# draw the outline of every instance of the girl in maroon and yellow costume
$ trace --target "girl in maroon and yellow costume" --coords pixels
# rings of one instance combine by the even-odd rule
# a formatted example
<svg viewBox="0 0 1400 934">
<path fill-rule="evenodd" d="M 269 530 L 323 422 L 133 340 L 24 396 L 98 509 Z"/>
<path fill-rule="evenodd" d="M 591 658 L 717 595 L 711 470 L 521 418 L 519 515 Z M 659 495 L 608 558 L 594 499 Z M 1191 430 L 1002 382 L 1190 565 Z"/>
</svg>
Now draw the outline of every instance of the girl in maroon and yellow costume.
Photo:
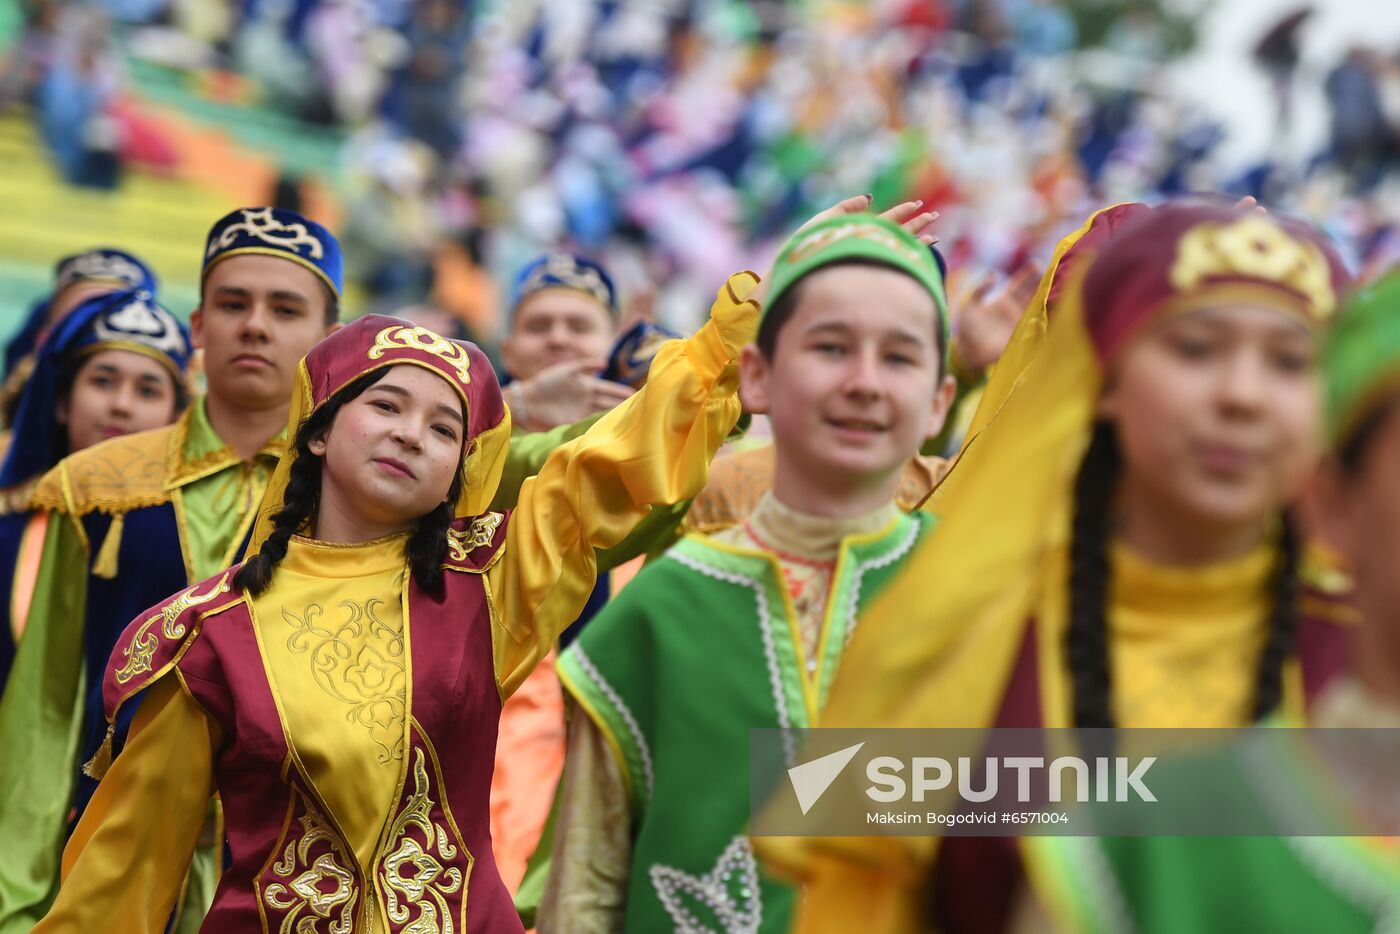
<svg viewBox="0 0 1400 934">
<path fill-rule="evenodd" d="M 863 620 L 832 691 L 824 727 L 1225 727 L 1246 725 L 1282 705 L 1298 710 L 1334 670 L 1343 631 L 1298 613 L 1298 536 L 1284 511 L 1315 465 L 1317 446 L 1316 332 L 1331 318 L 1348 280 L 1330 247 L 1311 229 L 1243 207 L 1173 202 L 1141 213 L 1076 266 L 1048 321 L 1029 312 L 1014 335 L 960 460 L 930 502 L 943 524 Z M 1023 878 L 1013 841 L 1000 838 L 769 838 L 755 844 L 774 868 L 805 881 L 802 931 L 905 932 L 933 921 L 942 931 L 1005 931 Z"/>
<path fill-rule="evenodd" d="M 740 415 L 733 363 L 757 322 L 751 273 L 731 278 L 699 333 L 660 351 L 647 387 L 550 457 L 509 514 L 489 512 L 510 434 L 510 419 L 491 366 L 479 350 L 393 318 L 370 315 L 331 335 L 302 361 L 291 412 L 292 445 L 270 482 L 246 562 L 181 593 L 137 618 L 118 642 L 103 685 L 111 739 L 122 746 L 64 853 L 64 886 L 40 930 L 159 931 L 176 897 L 212 791 L 222 796 L 229 857 L 203 931 L 476 932 L 522 930 L 493 863 L 487 800 L 501 704 L 549 650 L 559 630 L 575 619 L 594 582 L 594 549 L 617 544 L 651 506 L 691 497 L 704 486 L 709 461 Z"/>
</svg>

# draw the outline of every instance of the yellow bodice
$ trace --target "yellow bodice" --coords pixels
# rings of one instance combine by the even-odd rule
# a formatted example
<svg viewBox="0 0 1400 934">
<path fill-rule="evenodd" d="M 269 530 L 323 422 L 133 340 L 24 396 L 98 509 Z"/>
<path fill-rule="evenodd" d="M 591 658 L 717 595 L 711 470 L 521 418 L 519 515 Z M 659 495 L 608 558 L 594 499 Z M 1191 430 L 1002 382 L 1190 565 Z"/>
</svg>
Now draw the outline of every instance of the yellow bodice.
<svg viewBox="0 0 1400 934">
<path fill-rule="evenodd" d="M 269 589 L 254 599 L 252 608 L 261 649 L 290 745 L 354 852 L 362 870 L 371 878 L 375 847 L 393 809 L 404 759 L 408 674 L 408 634 L 405 629 L 406 533 L 358 546 L 340 546 L 294 537 Z"/>
</svg>

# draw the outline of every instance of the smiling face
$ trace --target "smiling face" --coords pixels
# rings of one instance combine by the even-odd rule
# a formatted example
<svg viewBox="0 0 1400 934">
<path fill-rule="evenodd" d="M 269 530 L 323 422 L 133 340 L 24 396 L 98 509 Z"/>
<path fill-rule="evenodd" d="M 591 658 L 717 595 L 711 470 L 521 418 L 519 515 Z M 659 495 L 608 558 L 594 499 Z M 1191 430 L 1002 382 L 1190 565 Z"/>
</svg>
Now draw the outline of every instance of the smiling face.
<svg viewBox="0 0 1400 934">
<path fill-rule="evenodd" d="M 237 255 L 217 262 L 209 271 L 204 284 L 201 305 L 191 316 L 191 330 L 194 346 L 204 350 L 204 366 L 209 392 L 241 408 L 255 411 L 287 406 L 290 398 L 299 359 L 336 326 L 327 320 L 330 302 L 325 287 L 313 272 L 293 262 L 265 255 Z"/>
<path fill-rule="evenodd" d="M 603 365 L 613 337 L 613 321 L 607 310 L 591 297 L 577 290 L 555 287 L 535 292 L 522 301 L 512 317 L 510 333 L 502 340 L 502 358 L 510 374 L 517 379 L 529 379 L 549 366 L 565 362 L 591 360 Z"/>
<path fill-rule="evenodd" d="M 937 311 L 932 295 L 910 276 L 887 268 L 864 265 L 844 265 L 820 269 L 803 278 L 792 314 L 780 327 L 770 360 L 754 346 L 745 348 L 741 361 L 741 395 L 749 410 L 770 414 L 780 469 L 800 474 L 809 488 L 821 488 L 836 496 L 847 489 L 889 486 L 891 497 L 902 465 L 917 452 L 923 441 L 940 430 L 952 396 L 952 378 L 940 376 Z"/>
<path fill-rule="evenodd" d="M 372 538 L 408 529 L 445 501 L 462 460 L 465 432 L 464 412 L 460 396 L 445 379 L 418 365 L 402 364 L 388 368 L 384 376 L 337 411 L 329 430 L 309 444 L 312 453 L 323 458 L 318 536 L 325 518 Z"/>
<path fill-rule="evenodd" d="M 1317 461 L 1318 451 L 1319 388 L 1315 370 L 1316 338 L 1306 326 L 1286 313 L 1262 307 L 1234 305 L 1169 317 L 1133 342 L 1117 360 L 1099 404 L 1099 415 L 1114 422 L 1125 465 L 1123 480 L 1125 495 L 1144 497 L 1174 514 L 1207 526 L 1262 522 L 1297 495 Z"/>
<path fill-rule="evenodd" d="M 79 369 L 66 399 L 59 402 L 57 408 L 58 422 L 66 427 L 69 454 L 110 438 L 163 426 L 172 422 L 177 414 L 177 395 L 173 378 L 168 369 L 147 355 L 127 350 L 110 349 L 91 354 Z"/>
</svg>

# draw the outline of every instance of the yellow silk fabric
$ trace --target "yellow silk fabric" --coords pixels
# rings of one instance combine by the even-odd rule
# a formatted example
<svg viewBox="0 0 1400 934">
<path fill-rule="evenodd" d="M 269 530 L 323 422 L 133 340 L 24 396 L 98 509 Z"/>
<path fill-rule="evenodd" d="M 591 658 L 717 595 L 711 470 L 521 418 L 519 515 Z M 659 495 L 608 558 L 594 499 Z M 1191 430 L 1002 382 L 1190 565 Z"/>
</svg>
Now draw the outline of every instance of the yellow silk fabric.
<svg viewBox="0 0 1400 934">
<path fill-rule="evenodd" d="M 735 361 L 740 349 L 753 338 L 759 306 L 747 300 L 758 280 L 748 272 L 734 275 L 719 292 L 707 323 L 689 339 L 668 342 L 654 358 L 645 387 L 601 418 L 586 434 L 554 450 L 537 476 L 524 482 L 508 531 L 505 555 L 488 572 L 488 584 L 503 631 L 494 648 L 496 668 L 504 696 L 510 694 L 552 647 L 557 634 L 576 619 L 597 577 L 594 550 L 616 546 L 648 512 L 648 504 L 672 503 L 696 495 L 706 484 L 709 463 L 740 415 Z"/>
<path fill-rule="evenodd" d="M 366 878 L 372 878 L 376 845 L 394 806 L 405 758 L 409 671 L 408 637 L 405 630 L 404 587 L 406 578 L 405 533 L 362 545 L 344 546 L 293 538 L 268 590 L 253 600 L 252 607 L 260 649 L 290 745 L 354 853 Z"/>
<path fill-rule="evenodd" d="M 212 752 L 222 741 L 217 729 L 172 676 L 151 686 L 134 720 L 123 752 L 100 784 L 64 851 L 61 888 L 52 908 L 35 932 L 109 932 L 113 934 L 144 934 L 163 930 L 174 906 L 204 822 L 212 787 Z"/>
<path fill-rule="evenodd" d="M 1222 728 L 1247 726 L 1251 721 L 1260 657 L 1270 623 L 1271 583 L 1278 557 L 1277 545 L 1270 540 L 1239 559 L 1200 568 L 1171 568 L 1152 565 L 1120 545 L 1111 547 L 1108 622 L 1114 723 L 1126 728 Z M 1072 698 L 1064 642 L 1067 625 L 1067 554 L 1062 550 L 1052 562 L 1055 585 L 1048 589 L 1036 617 L 1044 720 L 1047 727 L 1072 726 Z"/>
</svg>

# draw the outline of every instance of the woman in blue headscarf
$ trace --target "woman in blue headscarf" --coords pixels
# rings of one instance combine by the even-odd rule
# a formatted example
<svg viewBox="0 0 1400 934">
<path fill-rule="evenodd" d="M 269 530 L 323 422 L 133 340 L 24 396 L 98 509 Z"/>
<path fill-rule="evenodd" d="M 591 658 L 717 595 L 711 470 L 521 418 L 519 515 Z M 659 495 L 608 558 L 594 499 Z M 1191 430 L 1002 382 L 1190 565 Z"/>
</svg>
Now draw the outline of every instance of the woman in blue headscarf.
<svg viewBox="0 0 1400 934">
<path fill-rule="evenodd" d="M 6 622 L 0 637 L 0 689 L 7 678 L 26 608 L 46 515 L 32 513 L 28 501 L 37 481 L 66 455 L 111 438 L 171 423 L 189 401 L 185 375 L 191 347 L 186 327 L 153 300 L 147 290 L 133 289 L 102 294 L 81 303 L 40 345 L 33 370 L 21 397 L 9 445 L 0 469 L 0 617 Z"/>
</svg>

